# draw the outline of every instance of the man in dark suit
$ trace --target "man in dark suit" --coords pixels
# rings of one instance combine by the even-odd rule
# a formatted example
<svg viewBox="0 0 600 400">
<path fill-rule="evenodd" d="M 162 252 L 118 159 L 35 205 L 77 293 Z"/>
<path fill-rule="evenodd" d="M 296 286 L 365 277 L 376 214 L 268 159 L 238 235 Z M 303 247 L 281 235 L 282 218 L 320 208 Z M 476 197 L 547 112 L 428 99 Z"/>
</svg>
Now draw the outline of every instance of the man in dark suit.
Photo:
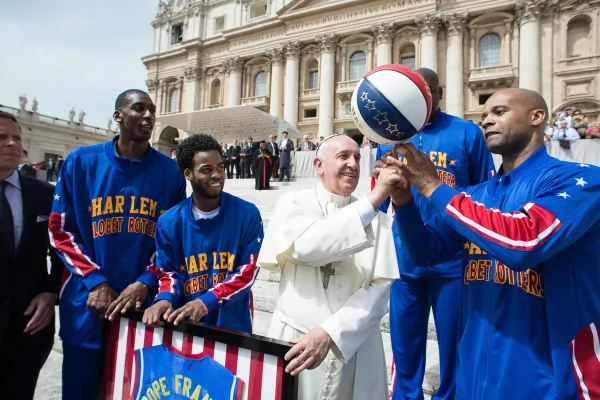
<svg viewBox="0 0 600 400">
<path fill-rule="evenodd" d="M 236 179 L 241 179 L 240 162 L 240 157 L 242 150 L 238 144 L 238 140 L 234 138 L 232 146 L 229 149 L 230 164 L 231 174 L 233 177 L 233 169 L 235 166 Z"/>
<path fill-rule="evenodd" d="M 308 135 L 303 135 L 303 140 L 300 144 L 297 149 L 297 151 L 312 151 L 316 150 L 316 147 L 313 142 L 309 141 L 308 139 Z"/>
<path fill-rule="evenodd" d="M 47 174 L 46 178 L 46 182 L 49 182 L 53 181 L 54 175 L 56 171 L 56 165 L 53 159 L 49 157 L 46 167 Z"/>
<path fill-rule="evenodd" d="M 37 174 L 36 170 L 32 167 L 30 162 L 28 160 L 28 153 L 27 151 L 23 149 L 21 161 L 21 163 L 18 168 L 18 172 L 23 176 L 25 176 L 33 178 L 37 178 Z"/>
<path fill-rule="evenodd" d="M 14 116 L 0 111 L 0 274 L 4 288 L 0 292 L 0 378 L 7 384 L 3 386 L 2 398 L 32 400 L 39 372 L 51 351 L 54 338 L 54 310 L 62 272 L 64 266 L 54 251 L 50 251 L 52 271 L 48 274 L 47 259 L 49 248 L 48 221 L 53 199 L 53 186 L 39 180 L 21 175 L 16 171 L 22 155 L 21 130 Z"/>
<path fill-rule="evenodd" d="M 251 165 L 252 165 L 252 157 L 254 152 L 254 148 L 251 144 L 244 140 L 242 143 L 241 165 L 242 171 L 242 178 L 247 179 L 253 177 Z"/>
<path fill-rule="evenodd" d="M 257 150 L 259 149 L 259 144 L 258 142 L 254 142 L 252 137 L 248 137 L 248 143 L 251 147 L 251 157 L 249 157 L 251 161 L 250 162 L 251 178 L 254 178 L 256 174 L 254 162 L 252 161 L 252 157 L 256 151 Z"/>
<path fill-rule="evenodd" d="M 294 145 L 292 140 L 288 138 L 288 132 L 284 131 L 282 134 L 283 138 L 279 145 L 280 155 L 279 164 L 281 170 L 280 175 L 278 181 L 281 182 L 285 178 L 288 183 L 290 180 L 291 158 L 291 153 L 294 149 Z"/>
<path fill-rule="evenodd" d="M 62 156 L 58 156 L 58 159 L 56 164 L 56 168 L 57 176 L 60 171 L 64 162 Z"/>
<path fill-rule="evenodd" d="M 279 146 L 275 139 L 275 135 L 269 135 L 269 142 L 266 143 L 266 150 L 270 153 L 272 161 L 273 178 L 278 178 L 278 168 L 279 150 Z"/>
</svg>

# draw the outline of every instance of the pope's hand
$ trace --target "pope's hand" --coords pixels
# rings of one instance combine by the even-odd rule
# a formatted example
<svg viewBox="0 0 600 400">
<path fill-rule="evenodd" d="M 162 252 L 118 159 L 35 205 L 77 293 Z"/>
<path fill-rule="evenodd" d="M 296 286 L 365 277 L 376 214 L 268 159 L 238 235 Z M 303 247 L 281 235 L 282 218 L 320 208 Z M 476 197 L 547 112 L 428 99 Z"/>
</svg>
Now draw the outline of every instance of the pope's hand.
<svg viewBox="0 0 600 400">
<path fill-rule="evenodd" d="M 399 206 L 403 206 L 410 202 L 413 198 L 410 183 L 407 179 L 406 182 L 401 182 L 395 186 L 391 193 L 391 198 L 394 205 Z M 398 169 L 394 164 L 387 163 L 397 158 L 392 152 L 388 152 L 388 153 L 375 163 L 375 168 L 373 172 L 374 176 L 377 178 L 380 174 L 383 169 Z M 402 172 L 399 173 L 404 176 Z"/>
<path fill-rule="evenodd" d="M 318 367 L 326 357 L 333 344 L 332 340 L 326 331 L 322 327 L 317 327 L 298 339 L 290 341 L 295 344 L 289 352 L 285 356 L 286 361 L 292 360 L 287 366 L 285 371 L 293 376 L 297 375 L 302 371 L 306 369 L 313 369 Z"/>
<path fill-rule="evenodd" d="M 167 321 L 170 315 L 174 310 L 170 301 L 162 300 L 157 302 L 147 309 L 145 311 L 142 319 L 142 323 L 149 326 L 154 327 L 159 327 L 163 325 L 163 320 Z"/>
<path fill-rule="evenodd" d="M 386 162 L 389 166 L 398 168 L 402 173 L 410 182 L 410 184 L 425 197 L 429 199 L 434 190 L 442 185 L 439 179 L 436 167 L 426 154 L 417 150 L 412 143 L 396 146 L 398 153 L 403 155 L 407 162 L 406 164 L 392 157 L 387 157 Z"/>
<path fill-rule="evenodd" d="M 386 166 L 381 163 L 376 164 L 376 168 L 373 172 L 377 179 L 376 184 L 372 191 L 368 195 L 369 200 L 376 210 L 384 201 L 388 199 L 394 190 L 400 187 L 405 188 L 405 189 L 411 187 L 407 179 L 401 172 L 399 168 Z"/>
</svg>

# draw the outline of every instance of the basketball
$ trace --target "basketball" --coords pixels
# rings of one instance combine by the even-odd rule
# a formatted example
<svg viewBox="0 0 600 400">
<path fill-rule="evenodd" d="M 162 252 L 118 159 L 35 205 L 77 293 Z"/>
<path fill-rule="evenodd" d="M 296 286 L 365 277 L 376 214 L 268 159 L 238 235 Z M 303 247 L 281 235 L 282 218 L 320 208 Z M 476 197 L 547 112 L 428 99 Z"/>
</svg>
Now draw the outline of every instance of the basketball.
<svg viewBox="0 0 600 400">
<path fill-rule="evenodd" d="M 430 88 L 422 76 L 412 68 L 396 64 L 387 64 L 379 67 L 367 73 L 360 81 L 354 91 L 351 102 L 351 108 L 354 121 L 358 129 L 369 139 L 380 144 L 396 144 L 408 141 L 423 129 L 431 114 L 432 100 Z"/>
</svg>

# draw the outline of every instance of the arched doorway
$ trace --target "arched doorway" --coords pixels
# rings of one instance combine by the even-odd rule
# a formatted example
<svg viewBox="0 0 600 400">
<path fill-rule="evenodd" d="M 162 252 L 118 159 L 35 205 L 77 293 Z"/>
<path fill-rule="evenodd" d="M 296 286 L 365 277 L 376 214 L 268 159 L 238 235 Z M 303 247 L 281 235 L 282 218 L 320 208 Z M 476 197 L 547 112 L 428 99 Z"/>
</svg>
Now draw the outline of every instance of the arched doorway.
<svg viewBox="0 0 600 400">
<path fill-rule="evenodd" d="M 178 145 L 178 139 L 182 139 L 178 130 L 178 129 L 167 125 L 159 128 L 158 140 L 154 147 L 160 152 L 170 156 L 172 149 Z"/>
<path fill-rule="evenodd" d="M 593 98 L 582 98 L 580 99 L 574 99 L 563 103 L 554 109 L 554 116 L 557 113 L 562 111 L 566 108 L 573 107 L 580 110 L 586 116 L 588 120 L 588 124 L 592 124 L 600 122 L 600 100 Z"/>
</svg>

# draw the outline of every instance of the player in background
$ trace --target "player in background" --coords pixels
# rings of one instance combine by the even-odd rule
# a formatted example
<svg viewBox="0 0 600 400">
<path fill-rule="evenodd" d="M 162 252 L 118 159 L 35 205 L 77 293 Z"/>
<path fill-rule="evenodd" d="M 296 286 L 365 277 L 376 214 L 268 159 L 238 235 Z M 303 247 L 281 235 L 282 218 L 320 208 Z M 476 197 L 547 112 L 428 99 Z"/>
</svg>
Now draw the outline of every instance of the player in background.
<svg viewBox="0 0 600 400">
<path fill-rule="evenodd" d="M 455 391 L 455 376 L 456 348 L 463 255 L 459 252 L 445 263 L 424 268 L 417 267 L 405 252 L 394 225 L 393 230 L 401 278 L 392 284 L 390 295 L 390 324 L 394 369 L 391 399 L 423 399 L 422 387 L 425 369 L 427 337 L 430 309 L 433 308 L 440 358 L 440 385 L 432 399 L 452 399 Z M 435 165 L 440 180 L 452 187 L 466 187 L 486 181 L 494 174 L 493 159 L 487 148 L 481 131 L 476 124 L 443 112 L 438 107 L 443 95 L 438 76 L 434 71 L 426 68 L 417 69 L 427 83 L 432 93 L 432 113 L 425 128 L 410 141 L 418 150 L 427 154 Z M 438 212 L 417 191 L 413 190 L 416 206 L 426 221 Z M 380 145 L 377 152 L 377 160 L 394 146 Z M 379 208 L 386 213 L 390 203 L 389 199 Z"/>
<path fill-rule="evenodd" d="M 429 220 L 420 216 L 411 192 L 399 190 L 392 194 L 399 235 L 410 258 L 418 265 L 434 265 L 449 259 L 464 248 L 469 250 L 463 273 L 461 321 L 461 337 L 458 347 L 456 380 L 457 399 L 600 399 L 600 365 L 598 331 L 600 320 L 600 260 L 597 249 L 600 245 L 600 169 L 583 163 L 564 162 L 549 156 L 543 143 L 548 110 L 545 100 L 537 92 L 521 89 L 506 89 L 495 93 L 486 103 L 482 118 L 488 150 L 502 156 L 502 168 L 490 181 L 459 191 L 440 182 L 432 161 L 412 145 L 399 146 L 399 151 L 409 162 L 405 164 L 386 156 L 383 161 L 404 174 L 413 186 L 439 213 Z"/>
<path fill-rule="evenodd" d="M 252 333 L 251 288 L 258 274 L 256 261 L 263 238 L 263 229 L 261 215 L 255 205 L 223 191 L 225 176 L 221 145 L 209 135 L 199 134 L 187 138 L 178 146 L 177 161 L 180 170 L 191 184 L 193 192 L 191 196 L 167 212 L 159 219 L 156 238 L 157 256 L 157 267 L 160 272 L 159 289 L 154 305 L 145 311 L 143 323 L 153 326 L 162 325 L 161 318 L 177 324 L 187 317 L 210 325 Z"/>
<path fill-rule="evenodd" d="M 117 96 L 113 118 L 119 125 L 121 134 L 108 143 L 76 148 L 66 159 L 58 177 L 49 227 L 51 244 L 63 259 L 70 273 L 61 291 L 60 312 L 60 335 L 63 341 L 63 361 L 62 384 L 64 400 L 79 400 L 93 397 L 99 392 L 101 375 L 100 346 L 102 331 L 102 318 L 113 318 L 131 308 L 139 308 L 144 304 L 148 291 L 156 288 L 157 280 L 154 259 L 156 222 L 161 214 L 185 198 L 185 181 L 173 160 L 151 148 L 149 142 L 155 121 L 155 106 L 149 96 L 141 90 L 128 90 Z"/>
</svg>

